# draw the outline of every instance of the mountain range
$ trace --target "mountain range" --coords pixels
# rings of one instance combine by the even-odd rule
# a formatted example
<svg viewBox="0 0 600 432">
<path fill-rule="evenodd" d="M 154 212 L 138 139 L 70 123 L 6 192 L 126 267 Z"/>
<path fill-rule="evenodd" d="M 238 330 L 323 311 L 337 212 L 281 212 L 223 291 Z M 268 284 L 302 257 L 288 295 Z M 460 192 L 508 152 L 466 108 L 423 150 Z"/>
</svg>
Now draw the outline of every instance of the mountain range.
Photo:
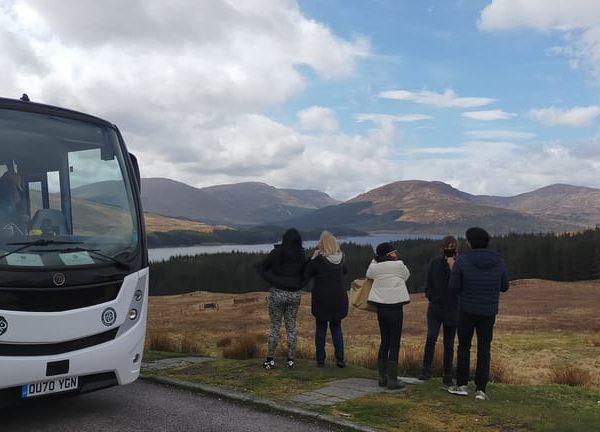
<svg viewBox="0 0 600 432">
<path fill-rule="evenodd" d="M 229 225 L 253 225 L 278 223 L 326 206 L 338 204 L 338 202 L 325 193 L 313 190 L 281 189 L 259 182 L 252 182 L 196 188 L 183 183 L 163 178 L 143 178 L 142 183 L 142 203 L 145 211 L 166 216 L 196 220 L 212 224 Z"/>
<path fill-rule="evenodd" d="M 533 191 L 510 197 L 468 194 L 444 183 L 413 180 L 394 182 L 366 192 L 344 202 L 337 201 L 325 193 L 313 190 L 280 189 L 263 183 L 252 182 L 197 188 L 166 178 L 144 178 L 142 182 L 142 201 L 144 209 L 154 221 L 160 214 L 162 230 L 168 229 L 169 218 L 178 218 L 172 224 L 180 229 L 198 230 L 197 222 L 202 222 L 203 231 L 217 224 L 216 229 L 261 225 L 275 225 L 294 226 L 303 229 L 342 227 L 366 231 L 389 231 L 426 234 L 460 233 L 470 226 L 481 226 L 496 234 L 515 232 L 555 232 L 576 231 L 600 224 L 600 189 L 560 184 L 551 185 Z M 77 195 L 101 204 L 118 205 L 111 194 L 110 182 L 105 183 L 96 197 L 87 196 L 84 188 Z"/>
<path fill-rule="evenodd" d="M 395 182 L 372 190 L 351 199 L 342 205 L 362 206 L 353 213 L 357 220 L 352 226 L 359 229 L 397 230 L 406 232 L 439 234 L 447 232 L 460 232 L 471 226 L 481 226 L 496 234 L 503 234 L 513 232 L 555 232 L 574 231 L 595 226 L 600 223 L 600 189 L 559 184 L 552 185 L 530 192 L 510 197 L 500 197 L 468 194 L 441 182 L 413 181 Z M 331 210 L 322 209 L 311 214 L 311 218 L 318 218 L 320 213 Z M 300 224 L 312 223 L 306 219 L 299 218 Z"/>
</svg>

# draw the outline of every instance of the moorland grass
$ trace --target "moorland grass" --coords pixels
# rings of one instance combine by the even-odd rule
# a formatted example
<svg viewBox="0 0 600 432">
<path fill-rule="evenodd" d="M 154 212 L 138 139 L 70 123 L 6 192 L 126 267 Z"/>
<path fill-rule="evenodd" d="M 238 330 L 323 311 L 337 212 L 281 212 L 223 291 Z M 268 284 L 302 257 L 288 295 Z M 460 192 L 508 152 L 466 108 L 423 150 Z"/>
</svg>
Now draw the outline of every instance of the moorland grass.
<svg viewBox="0 0 600 432">
<path fill-rule="evenodd" d="M 503 294 L 492 346 L 492 374 L 495 382 L 522 384 L 547 384 L 553 381 L 552 375 L 554 370 L 571 367 L 587 370 L 590 374 L 589 385 L 600 386 L 600 321 L 596 315 L 600 304 L 600 281 L 570 283 L 535 280 L 523 280 L 513 283 L 508 293 Z M 266 355 L 266 339 L 269 324 L 268 313 L 264 300 L 266 293 L 226 294 L 196 292 L 183 295 L 150 298 L 148 327 L 151 346 L 157 350 L 172 349 L 179 350 L 183 340 L 189 339 L 194 347 L 186 350 L 222 358 L 225 346 L 245 335 L 256 335 L 258 359 Z M 376 354 L 379 335 L 375 314 L 350 308 L 349 314 L 342 324 L 348 364 L 376 368 Z M 412 294 L 410 304 L 405 309 L 405 320 L 402 342 L 400 371 L 404 374 L 415 375 L 420 365 L 423 345 L 425 341 L 427 301 L 422 294 Z M 310 312 L 310 293 L 303 294 L 298 319 L 298 359 L 314 359 L 314 319 Z M 282 328 L 279 357 L 285 357 L 285 334 Z M 217 302 L 220 307 L 218 311 L 202 309 L 202 304 Z M 252 303 L 240 303 L 235 300 L 252 298 L 260 301 Z M 435 375 L 439 376 L 441 359 L 434 363 Z M 153 342 L 154 333 L 163 338 L 163 345 Z M 332 356 L 328 340 L 328 359 Z"/>
<path fill-rule="evenodd" d="M 410 385 L 407 390 L 399 392 L 382 392 L 327 407 L 314 408 L 325 414 L 342 415 L 349 420 L 387 431 L 407 430 L 414 431 L 500 431 L 504 432 L 537 431 L 595 431 L 600 423 L 600 393 L 596 387 L 559 385 L 529 385 L 489 384 L 487 391 L 490 399 L 486 401 L 478 401 L 473 396 L 473 384 L 469 398 L 447 394 L 438 377 L 422 384 Z M 296 368 L 290 370 L 280 366 L 272 370 L 263 370 L 258 359 L 239 360 L 217 359 L 211 362 L 151 372 L 153 374 L 190 382 L 225 387 L 229 389 L 274 400 L 284 400 L 292 396 L 315 390 L 335 380 L 353 377 L 376 379 L 375 370 L 351 365 L 341 370 L 330 363 L 323 369 L 316 368 L 313 360 L 298 360 Z M 163 353 L 154 353 L 153 358 L 160 358 Z"/>
<path fill-rule="evenodd" d="M 433 432 L 438 431 L 500 431 L 504 432 L 521 431 L 595 431 L 600 423 L 600 396 L 597 389 L 581 387 L 576 388 L 562 385 L 544 385 L 536 386 L 492 384 L 487 388 L 490 399 L 486 401 L 478 401 L 473 396 L 473 387 L 469 397 L 451 396 L 443 389 L 439 380 L 433 380 L 421 385 L 410 386 L 407 391 L 398 393 L 382 393 L 348 401 L 334 406 L 321 408 L 321 412 L 333 415 L 337 412 L 343 412 L 350 415 L 353 421 L 388 431 L 404 430 Z"/>
<path fill-rule="evenodd" d="M 573 366 L 566 366 L 568 367 L 557 368 L 552 370 L 550 379 L 552 383 L 557 384 L 563 384 L 571 386 L 582 386 L 589 385 L 591 380 L 591 375 L 589 371 L 581 368 Z"/>
<path fill-rule="evenodd" d="M 598 431 L 600 423 L 600 324 L 597 317 L 600 300 L 598 281 L 567 283 L 527 280 L 515 285 L 502 299 L 492 345 L 491 383 L 488 389 L 490 401 L 476 401 L 472 395 L 467 398 L 451 396 L 441 388 L 441 380 L 436 378 L 424 384 L 410 386 L 405 392 L 376 394 L 322 409 L 327 414 L 349 416 L 351 420 L 384 430 L 437 431 Z M 290 370 L 279 367 L 269 372 L 260 368 L 266 352 L 266 335 L 268 327 L 268 314 L 264 303 L 235 305 L 234 298 L 259 297 L 266 294 L 231 295 L 208 293 L 193 293 L 188 295 L 151 298 L 146 349 L 155 349 L 145 353 L 144 361 L 181 355 L 177 351 L 187 351 L 216 357 L 216 361 L 175 369 L 144 372 L 188 381 L 226 387 L 272 399 L 282 399 L 321 387 L 334 380 L 351 377 L 375 378 L 378 338 L 376 316 L 352 309 L 343 323 L 347 368 L 316 369 L 314 359 L 314 321 L 310 313 L 310 298 L 303 297 L 298 320 L 297 368 Z M 414 294 L 407 309 L 401 349 L 400 374 L 415 376 L 420 366 L 426 327 L 425 319 L 426 302 L 422 294 Z M 226 349 L 235 349 L 246 334 L 256 351 L 236 348 L 242 360 L 224 359 Z M 286 357 L 285 334 L 282 330 L 277 358 L 279 362 Z M 442 340 L 438 340 L 434 369 L 439 377 Z M 204 302 L 219 302 L 220 311 L 205 311 L 201 307 Z M 331 340 L 327 341 L 327 357 L 332 360 Z"/>
<path fill-rule="evenodd" d="M 374 379 L 376 373 L 369 369 L 351 366 L 341 369 L 332 364 L 324 368 L 316 368 L 314 362 L 306 360 L 297 360 L 295 369 L 286 369 L 281 362 L 273 370 L 266 370 L 262 368 L 262 362 L 257 359 L 242 360 L 222 359 L 215 359 L 215 361 L 197 364 L 179 368 L 166 369 L 154 374 L 186 381 L 224 387 L 234 390 L 253 394 L 270 399 L 282 399 L 319 388 L 335 380 L 353 377 Z"/>
<path fill-rule="evenodd" d="M 145 350 L 143 356 L 143 362 L 151 362 L 158 361 L 164 359 L 174 358 L 181 357 L 181 353 L 175 352 L 164 351 L 154 350 Z"/>
</svg>

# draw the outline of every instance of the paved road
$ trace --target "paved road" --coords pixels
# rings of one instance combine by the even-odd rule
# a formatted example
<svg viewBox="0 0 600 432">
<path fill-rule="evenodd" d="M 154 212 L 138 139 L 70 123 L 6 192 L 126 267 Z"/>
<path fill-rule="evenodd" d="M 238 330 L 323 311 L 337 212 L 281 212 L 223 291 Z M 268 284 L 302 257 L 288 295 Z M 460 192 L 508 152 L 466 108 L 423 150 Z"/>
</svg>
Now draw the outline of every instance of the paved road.
<svg viewBox="0 0 600 432">
<path fill-rule="evenodd" d="M 253 410 L 245 406 L 195 394 L 186 391 L 137 380 L 131 385 L 112 388 L 76 397 L 53 399 L 7 408 L 0 408 L 0 430 L 9 432 L 58 431 L 75 431 L 80 432 L 95 431 L 126 432 L 167 431 L 196 431 L 235 432 L 239 431 L 316 432 L 336 430 L 329 427 L 280 415 Z"/>
</svg>

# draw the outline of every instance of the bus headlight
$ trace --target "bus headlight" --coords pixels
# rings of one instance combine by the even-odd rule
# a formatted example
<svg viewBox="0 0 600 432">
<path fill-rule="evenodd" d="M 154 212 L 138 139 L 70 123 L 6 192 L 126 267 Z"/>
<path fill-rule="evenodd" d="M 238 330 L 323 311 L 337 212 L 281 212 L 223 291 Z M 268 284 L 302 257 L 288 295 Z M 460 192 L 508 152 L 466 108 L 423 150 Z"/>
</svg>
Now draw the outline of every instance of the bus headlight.
<svg viewBox="0 0 600 432">
<path fill-rule="evenodd" d="M 138 290 L 135 291 L 134 296 L 135 300 L 137 301 L 141 301 L 143 297 L 143 291 L 138 289 Z"/>
<path fill-rule="evenodd" d="M 128 316 L 130 320 L 134 320 L 138 317 L 138 313 L 137 309 L 133 308 L 131 310 L 130 308 L 129 314 Z"/>
</svg>

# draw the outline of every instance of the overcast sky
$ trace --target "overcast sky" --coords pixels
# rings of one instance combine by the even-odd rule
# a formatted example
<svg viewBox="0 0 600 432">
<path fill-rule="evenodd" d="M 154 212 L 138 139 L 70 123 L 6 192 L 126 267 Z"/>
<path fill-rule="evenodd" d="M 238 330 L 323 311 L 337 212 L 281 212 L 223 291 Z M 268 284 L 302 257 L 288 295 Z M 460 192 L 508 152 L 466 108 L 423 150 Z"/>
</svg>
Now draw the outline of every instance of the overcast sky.
<svg viewBox="0 0 600 432">
<path fill-rule="evenodd" d="M 118 124 L 131 151 L 139 156 L 143 177 L 166 177 L 199 187 L 258 180 L 279 187 L 322 190 L 341 200 L 397 180 L 439 180 L 474 194 L 514 195 L 557 182 L 600 188 L 600 1 L 596 0 L 299 0 L 0 0 L 0 96 L 17 97 L 26 91 L 32 100 L 89 112 Z"/>
</svg>

